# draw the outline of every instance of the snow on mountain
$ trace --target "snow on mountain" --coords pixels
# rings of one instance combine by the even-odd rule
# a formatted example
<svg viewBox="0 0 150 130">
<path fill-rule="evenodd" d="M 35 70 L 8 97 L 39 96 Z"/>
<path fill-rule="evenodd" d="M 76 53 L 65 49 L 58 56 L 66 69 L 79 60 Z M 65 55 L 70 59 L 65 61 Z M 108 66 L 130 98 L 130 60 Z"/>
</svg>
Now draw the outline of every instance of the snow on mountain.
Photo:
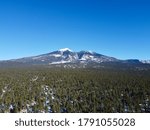
<svg viewBox="0 0 150 130">
<path fill-rule="evenodd" d="M 72 52 L 72 50 L 68 48 L 65 48 L 58 50 L 62 52 L 68 51 Z"/>
<path fill-rule="evenodd" d="M 93 62 L 100 63 L 104 62 L 117 61 L 117 59 L 112 57 L 102 55 L 95 52 L 90 51 L 86 51 L 74 52 L 70 49 L 69 48 L 66 48 L 62 49 L 45 54 L 37 56 L 29 57 L 25 58 L 17 59 L 14 61 L 25 63 L 44 64 L 42 63 L 49 64 L 56 64 L 73 63 L 82 63 Z"/>
<path fill-rule="evenodd" d="M 52 54 L 49 56 L 60 57 L 63 55 L 59 54 Z"/>
<path fill-rule="evenodd" d="M 40 56 L 36 56 L 32 58 L 33 60 L 40 59 L 42 57 Z"/>
<path fill-rule="evenodd" d="M 139 61 L 145 64 L 150 64 L 150 60 L 141 60 Z"/>
<path fill-rule="evenodd" d="M 64 49 L 57 50 L 52 52 L 40 55 L 28 57 L 26 57 L 18 59 L 9 60 L 0 62 L 0 66 L 4 67 L 9 66 L 7 67 L 14 66 L 23 66 L 42 65 L 47 65 L 52 67 L 55 66 L 68 68 L 79 68 L 94 67 L 92 68 L 102 67 L 106 66 L 106 67 L 110 66 L 115 67 L 113 66 L 122 67 L 134 67 L 140 69 L 140 70 L 144 68 L 145 69 L 150 68 L 150 60 L 141 60 L 141 61 L 137 59 L 122 60 L 116 59 L 116 58 L 104 55 L 91 51 L 84 51 L 75 52 L 68 48 L 64 48 Z"/>
<path fill-rule="evenodd" d="M 94 55 L 88 54 L 84 54 L 80 60 L 93 60 L 94 59 Z"/>
<path fill-rule="evenodd" d="M 70 61 L 62 61 L 64 60 L 56 62 L 49 63 L 50 65 L 55 64 L 59 64 L 70 63 Z"/>
</svg>

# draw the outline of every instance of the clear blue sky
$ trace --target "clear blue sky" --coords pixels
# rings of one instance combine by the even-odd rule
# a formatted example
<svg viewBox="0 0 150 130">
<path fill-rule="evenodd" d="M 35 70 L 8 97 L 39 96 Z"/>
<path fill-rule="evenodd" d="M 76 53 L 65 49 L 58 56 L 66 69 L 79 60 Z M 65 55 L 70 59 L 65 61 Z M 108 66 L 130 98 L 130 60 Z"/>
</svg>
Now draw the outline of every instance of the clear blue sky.
<svg viewBox="0 0 150 130">
<path fill-rule="evenodd" d="M 90 50 L 95 51 L 99 53 L 118 58 L 123 59 L 135 58 L 142 59 L 150 59 L 150 0 L 0 0 L 0 60 L 17 58 L 22 57 L 29 56 L 46 53 L 63 48 L 67 47 L 75 51 L 84 50 Z"/>
</svg>

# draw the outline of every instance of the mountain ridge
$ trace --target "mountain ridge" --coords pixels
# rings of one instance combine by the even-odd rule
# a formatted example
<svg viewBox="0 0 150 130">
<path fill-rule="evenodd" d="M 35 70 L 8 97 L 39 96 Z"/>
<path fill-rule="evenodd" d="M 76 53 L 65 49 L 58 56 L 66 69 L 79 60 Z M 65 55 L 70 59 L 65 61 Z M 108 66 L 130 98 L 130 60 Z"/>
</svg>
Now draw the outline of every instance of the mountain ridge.
<svg viewBox="0 0 150 130">
<path fill-rule="evenodd" d="M 146 65 L 146 66 L 150 66 L 150 62 L 145 60 L 132 59 L 124 60 L 118 59 L 114 57 L 108 56 L 91 51 L 86 51 L 84 50 L 76 52 L 68 48 L 64 48 L 62 49 L 61 49 L 47 53 L 35 56 L 19 58 L 20 59 L 15 59 L 3 61 L 0 61 L 0 66 L 11 66 L 12 64 L 17 66 L 21 66 L 28 65 L 26 66 L 34 65 L 38 65 L 55 66 L 68 67 L 69 65 L 69 68 L 79 68 L 77 67 L 85 68 L 88 66 L 92 67 L 90 68 L 95 68 L 105 66 L 124 66 L 126 67 L 133 66 L 137 68 L 138 66 L 138 68 L 142 66 L 142 67 Z"/>
<path fill-rule="evenodd" d="M 99 63 L 104 62 L 115 61 L 119 60 L 113 57 L 106 56 L 95 52 L 87 51 L 82 51 L 84 50 L 77 52 L 75 52 L 68 48 L 63 48 L 65 49 L 62 49 L 48 53 L 35 56 L 27 57 L 17 59 L 9 60 L 11 61 L 24 62 L 22 63 L 33 62 L 40 62 L 52 64 L 67 63 L 87 62 L 94 62 Z"/>
</svg>

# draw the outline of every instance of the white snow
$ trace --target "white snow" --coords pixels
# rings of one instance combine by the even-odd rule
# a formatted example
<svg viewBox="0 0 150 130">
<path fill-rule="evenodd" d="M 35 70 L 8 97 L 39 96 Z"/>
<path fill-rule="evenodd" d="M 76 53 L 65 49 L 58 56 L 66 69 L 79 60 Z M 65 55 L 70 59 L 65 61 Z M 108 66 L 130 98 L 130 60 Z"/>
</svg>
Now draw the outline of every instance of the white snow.
<svg viewBox="0 0 150 130">
<path fill-rule="evenodd" d="M 3 89 L 2 92 L 5 93 L 7 91 Z"/>
<path fill-rule="evenodd" d="M 145 64 L 150 64 L 150 60 L 141 60 L 139 61 Z"/>
<path fill-rule="evenodd" d="M 48 100 L 46 100 L 46 104 L 49 104 L 51 102 Z"/>
<path fill-rule="evenodd" d="M 52 54 L 49 56 L 60 57 L 63 55 L 57 54 Z"/>
<path fill-rule="evenodd" d="M 71 61 L 69 62 L 74 61 L 74 56 L 73 58 L 70 54 L 69 56 L 69 60 L 67 61 Z"/>
<path fill-rule="evenodd" d="M 91 60 L 95 57 L 94 56 L 86 54 L 84 54 L 81 59 L 81 60 L 85 61 L 83 60 Z"/>
<path fill-rule="evenodd" d="M 37 56 L 35 57 L 31 58 L 34 60 L 42 58 L 42 56 Z"/>
<path fill-rule="evenodd" d="M 77 53 L 76 53 L 74 57 L 76 60 L 80 58 L 79 57 Z"/>
<path fill-rule="evenodd" d="M 12 103 L 9 108 L 9 109 L 13 109 Z"/>
<path fill-rule="evenodd" d="M 94 54 L 94 52 L 90 50 L 88 52 L 92 54 Z"/>
<path fill-rule="evenodd" d="M 63 60 L 59 62 L 54 62 L 48 64 L 59 64 L 70 63 L 70 61 L 65 61 Z"/>
<path fill-rule="evenodd" d="M 72 53 L 72 50 L 68 48 L 65 48 L 58 50 L 62 52 L 67 51 L 71 51 Z"/>
<path fill-rule="evenodd" d="M 55 98 L 54 96 L 51 97 L 53 101 Z"/>
<path fill-rule="evenodd" d="M 27 113 L 28 112 L 27 109 L 23 109 L 19 112 L 22 113 Z"/>
<path fill-rule="evenodd" d="M 33 83 L 34 82 L 38 80 L 38 76 L 36 76 L 32 78 Z"/>
<path fill-rule="evenodd" d="M 27 109 L 23 109 L 19 112 L 22 113 L 27 113 Z"/>
<path fill-rule="evenodd" d="M 37 105 L 36 104 L 36 102 L 34 100 L 31 102 L 31 106 Z"/>
</svg>

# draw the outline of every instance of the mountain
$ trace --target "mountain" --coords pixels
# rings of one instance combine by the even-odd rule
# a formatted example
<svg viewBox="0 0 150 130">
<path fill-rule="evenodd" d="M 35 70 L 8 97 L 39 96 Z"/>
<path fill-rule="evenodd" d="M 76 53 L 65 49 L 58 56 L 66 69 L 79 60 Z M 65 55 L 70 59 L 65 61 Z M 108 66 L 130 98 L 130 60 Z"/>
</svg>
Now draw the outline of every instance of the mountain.
<svg viewBox="0 0 150 130">
<path fill-rule="evenodd" d="M 87 68 L 85 67 L 96 68 L 102 67 L 113 68 L 137 68 L 141 70 L 141 69 L 150 68 L 150 61 L 141 61 L 136 59 L 122 60 L 112 57 L 100 54 L 95 52 L 89 51 L 83 51 L 75 52 L 68 48 L 63 48 L 65 49 L 62 49 L 45 54 L 40 55 L 36 56 L 26 57 L 18 59 L 9 60 L 0 62 L 0 67 L 12 67 L 38 65 L 53 67 L 57 67 L 74 68 Z"/>
<path fill-rule="evenodd" d="M 114 61 L 119 61 L 115 58 L 111 57 L 102 55 L 95 52 L 87 51 L 74 52 L 68 48 L 63 48 L 65 49 L 61 49 L 56 51 L 41 55 L 30 57 L 23 58 L 19 59 L 11 60 L 12 61 L 23 63 L 40 64 L 49 64 L 49 65 L 53 64 L 57 64 L 72 63 L 86 63 L 93 62 L 98 63 Z"/>
</svg>

